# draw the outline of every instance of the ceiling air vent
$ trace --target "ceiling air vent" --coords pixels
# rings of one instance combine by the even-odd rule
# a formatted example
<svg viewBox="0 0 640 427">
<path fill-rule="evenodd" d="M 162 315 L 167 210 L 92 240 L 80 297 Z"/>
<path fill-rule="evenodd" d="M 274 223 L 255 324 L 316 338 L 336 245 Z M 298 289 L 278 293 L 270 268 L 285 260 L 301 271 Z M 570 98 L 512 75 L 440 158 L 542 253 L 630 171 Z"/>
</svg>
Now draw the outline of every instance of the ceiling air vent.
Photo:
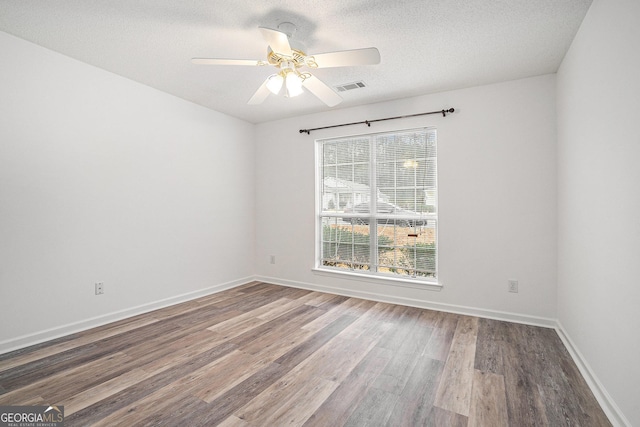
<svg viewBox="0 0 640 427">
<path fill-rule="evenodd" d="M 341 85 L 335 86 L 335 88 L 338 92 L 342 92 L 366 87 L 366 86 L 363 81 L 358 81 L 360 82 L 349 83 Z"/>
</svg>

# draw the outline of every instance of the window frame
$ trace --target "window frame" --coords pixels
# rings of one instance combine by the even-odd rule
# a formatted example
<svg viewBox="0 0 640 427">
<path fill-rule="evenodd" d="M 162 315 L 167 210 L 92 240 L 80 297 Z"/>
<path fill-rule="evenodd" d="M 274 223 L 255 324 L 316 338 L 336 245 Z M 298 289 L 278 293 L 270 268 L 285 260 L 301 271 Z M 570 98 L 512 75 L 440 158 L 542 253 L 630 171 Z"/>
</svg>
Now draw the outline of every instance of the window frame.
<svg viewBox="0 0 640 427">
<path fill-rule="evenodd" d="M 315 237 L 315 259 L 313 271 L 319 274 L 337 277 L 349 277 L 357 280 L 374 281 L 423 289 L 440 289 L 438 262 L 439 255 L 438 246 L 438 204 L 439 190 L 437 161 L 438 157 L 437 153 L 438 137 L 436 127 L 420 127 L 414 128 L 315 139 Z M 425 162 L 434 161 L 435 171 L 431 172 L 427 167 L 424 174 L 433 173 L 433 184 L 420 189 L 425 192 L 434 190 L 433 204 L 435 212 L 429 213 L 421 213 L 421 219 L 434 221 L 433 227 L 435 258 L 433 276 L 411 275 L 379 271 L 389 266 L 380 265 L 378 251 L 380 247 L 378 243 L 378 233 L 379 221 L 385 218 L 398 220 L 411 219 L 412 217 L 401 218 L 396 215 L 388 216 L 377 212 L 378 197 L 380 193 L 377 180 L 377 139 L 382 136 L 407 134 L 413 132 L 424 132 L 428 140 L 429 133 L 433 133 L 436 155 L 432 156 L 424 155 Z M 370 196 L 369 202 L 370 211 L 363 214 L 358 213 L 328 212 L 323 210 L 325 183 L 323 173 L 325 166 L 324 145 L 332 142 L 351 141 L 367 138 L 370 153 L 368 159 Z M 369 235 L 369 256 L 368 263 L 369 269 L 349 268 L 324 265 L 323 252 L 323 244 L 328 243 L 323 238 L 325 218 L 336 218 L 336 224 L 339 219 L 351 217 L 356 218 L 368 217 Z M 336 159 L 336 169 L 340 166 L 340 162 Z M 354 158 L 350 163 L 355 166 L 356 162 Z M 399 188 L 395 184 L 394 191 Z M 340 179 L 336 173 L 336 180 Z M 418 186 L 414 184 L 416 191 Z M 356 247 L 352 241 L 352 247 Z"/>
</svg>

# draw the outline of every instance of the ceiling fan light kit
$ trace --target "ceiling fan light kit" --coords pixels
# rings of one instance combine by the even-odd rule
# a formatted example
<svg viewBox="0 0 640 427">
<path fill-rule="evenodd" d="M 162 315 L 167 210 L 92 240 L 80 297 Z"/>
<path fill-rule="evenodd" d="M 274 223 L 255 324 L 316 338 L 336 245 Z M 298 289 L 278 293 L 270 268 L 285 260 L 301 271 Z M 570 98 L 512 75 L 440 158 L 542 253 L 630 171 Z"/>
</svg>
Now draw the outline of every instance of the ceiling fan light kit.
<svg viewBox="0 0 640 427">
<path fill-rule="evenodd" d="M 270 91 L 270 92 L 276 95 L 278 95 L 282 87 L 284 78 L 279 74 L 272 74 L 267 80 L 266 86 Z"/>
<path fill-rule="evenodd" d="M 262 103 L 270 93 L 278 96 L 285 87 L 284 97 L 294 97 L 303 93 L 303 87 L 313 94 L 328 106 L 332 107 L 342 102 L 342 97 L 327 85 L 309 72 L 299 70 L 304 67 L 313 69 L 345 66 L 374 65 L 380 63 L 380 53 L 375 47 L 368 48 L 325 53 L 307 56 L 304 51 L 304 47 L 289 40 L 291 36 L 295 31 L 295 25 L 288 23 L 283 23 L 278 26 L 282 31 L 261 27 L 259 28 L 264 39 L 268 44 L 267 61 L 257 60 L 206 58 L 192 58 L 193 64 L 213 65 L 265 66 L 270 65 L 278 68 L 278 72 L 269 76 L 252 96 L 248 103 L 254 105 Z"/>
<path fill-rule="evenodd" d="M 303 92 L 302 85 L 302 80 L 299 75 L 295 72 L 289 71 L 286 76 L 285 80 L 286 90 L 286 97 L 294 97 L 299 95 Z"/>
<path fill-rule="evenodd" d="M 286 97 L 292 97 L 300 95 L 303 92 L 302 87 L 302 83 L 307 76 L 307 75 L 300 73 L 292 62 L 282 62 L 280 65 L 281 71 L 268 77 L 266 83 L 266 85 L 270 92 L 277 96 L 280 93 L 284 83 L 286 89 L 285 94 Z"/>
</svg>

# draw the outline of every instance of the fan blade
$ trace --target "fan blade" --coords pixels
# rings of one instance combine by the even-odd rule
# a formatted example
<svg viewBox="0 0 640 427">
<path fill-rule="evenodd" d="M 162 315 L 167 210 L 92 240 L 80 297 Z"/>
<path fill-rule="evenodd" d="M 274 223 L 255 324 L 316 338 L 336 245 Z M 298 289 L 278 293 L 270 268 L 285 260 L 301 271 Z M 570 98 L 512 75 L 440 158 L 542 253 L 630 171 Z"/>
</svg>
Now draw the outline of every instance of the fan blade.
<svg viewBox="0 0 640 427">
<path fill-rule="evenodd" d="M 266 79 L 254 94 L 250 100 L 249 99 L 248 104 L 253 105 L 261 104 L 268 96 L 271 93 L 267 86 L 268 79 Z"/>
<path fill-rule="evenodd" d="M 377 48 L 371 47 L 372 48 L 367 48 L 334 52 L 324 53 L 311 56 L 307 58 L 313 58 L 317 64 L 319 68 L 366 65 L 374 65 L 380 63 L 380 54 Z"/>
<path fill-rule="evenodd" d="M 258 66 L 267 65 L 267 63 L 263 61 L 257 60 L 231 59 L 211 58 L 192 58 L 191 62 L 194 64 L 203 65 L 229 65 L 252 66 Z"/>
<path fill-rule="evenodd" d="M 291 57 L 293 54 L 286 34 L 279 31 L 263 27 L 259 27 L 264 39 L 275 53 L 281 55 Z"/>
<path fill-rule="evenodd" d="M 305 79 L 302 83 L 304 87 L 317 97 L 328 106 L 332 107 L 340 103 L 343 99 L 327 85 L 319 79 L 312 75 Z"/>
</svg>

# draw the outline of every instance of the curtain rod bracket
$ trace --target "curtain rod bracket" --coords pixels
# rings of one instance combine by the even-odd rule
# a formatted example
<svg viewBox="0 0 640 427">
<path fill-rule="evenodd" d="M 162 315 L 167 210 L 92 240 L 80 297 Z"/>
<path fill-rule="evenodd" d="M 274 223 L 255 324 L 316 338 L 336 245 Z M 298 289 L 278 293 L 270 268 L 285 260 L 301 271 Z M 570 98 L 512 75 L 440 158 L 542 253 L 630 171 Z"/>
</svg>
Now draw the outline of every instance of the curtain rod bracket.
<svg viewBox="0 0 640 427">
<path fill-rule="evenodd" d="M 435 114 L 442 114 L 445 118 L 447 113 L 452 113 L 456 110 L 454 108 L 450 108 L 437 111 L 427 112 L 401 116 L 379 119 L 371 120 L 366 120 L 358 122 L 348 123 L 315 128 L 307 129 L 300 129 L 298 133 L 305 133 L 309 135 L 311 131 L 333 128 L 338 127 L 354 125 L 359 124 L 365 124 L 369 127 L 371 127 L 371 123 L 376 122 L 390 120 L 412 117 Z"/>
</svg>

